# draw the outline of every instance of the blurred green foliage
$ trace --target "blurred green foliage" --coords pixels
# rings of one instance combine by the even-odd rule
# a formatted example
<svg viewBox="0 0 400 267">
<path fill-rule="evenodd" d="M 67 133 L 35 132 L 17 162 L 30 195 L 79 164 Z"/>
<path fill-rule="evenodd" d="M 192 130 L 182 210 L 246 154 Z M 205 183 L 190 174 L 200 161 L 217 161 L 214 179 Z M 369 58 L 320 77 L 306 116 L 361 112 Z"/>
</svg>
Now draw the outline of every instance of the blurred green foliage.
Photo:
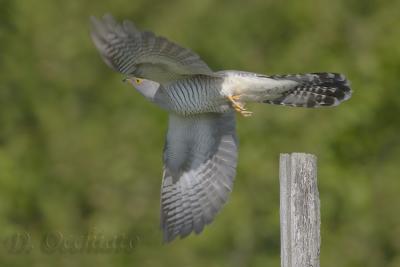
<svg viewBox="0 0 400 267">
<path fill-rule="evenodd" d="M 400 266 L 400 120 L 400 22 L 399 18 L 400 0 L 283 1 L 263 0 L 246 1 L 176 0 L 55 1 L 0 0 L 0 238 L 5 239 L 15 233 L 29 232 L 34 246 L 29 253 L 11 253 L 4 242 L 0 245 L 0 266 L 279 266 L 279 212 L 278 157 L 281 152 L 302 151 L 317 154 L 319 162 L 319 183 L 322 211 L 322 233 L 321 266 L 386 266 L 391 267 Z M 100 16 L 108 12 L 120 19 L 132 19 L 140 28 L 154 31 L 198 52 L 213 69 L 237 69 L 269 74 L 323 71 L 344 72 L 351 81 L 354 92 L 352 99 L 337 108 L 313 110 L 264 105 L 249 106 L 255 114 L 252 118 L 238 118 L 238 130 L 241 143 L 237 179 L 229 202 L 213 223 L 199 236 L 194 236 L 162 246 L 159 228 L 159 193 L 162 171 L 161 156 L 168 115 L 148 102 L 131 87 L 121 82 L 121 76 L 111 71 L 101 60 L 88 35 L 90 14 Z M 95 231 L 110 236 L 123 233 L 139 240 L 132 253 L 44 253 L 39 247 L 45 233 L 59 231 L 67 236 L 78 236 Z"/>
</svg>

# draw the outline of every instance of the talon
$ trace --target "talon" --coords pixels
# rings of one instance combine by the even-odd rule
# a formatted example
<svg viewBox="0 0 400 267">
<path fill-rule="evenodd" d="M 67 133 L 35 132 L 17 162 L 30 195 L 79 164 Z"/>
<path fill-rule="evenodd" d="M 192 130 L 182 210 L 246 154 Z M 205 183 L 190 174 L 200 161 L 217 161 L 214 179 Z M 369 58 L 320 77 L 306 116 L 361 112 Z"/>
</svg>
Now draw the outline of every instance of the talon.
<svg viewBox="0 0 400 267">
<path fill-rule="evenodd" d="M 252 113 L 251 111 L 247 111 L 242 103 L 238 102 L 241 96 L 239 95 L 234 95 L 232 96 L 228 96 L 228 100 L 229 99 L 231 103 L 233 108 L 244 117 L 248 117 L 252 115 Z"/>
<path fill-rule="evenodd" d="M 242 104 L 236 101 L 240 99 L 240 95 L 235 95 L 233 96 L 228 96 L 228 100 L 229 99 L 231 103 L 233 108 L 238 111 L 243 110 L 245 110 Z"/>
<path fill-rule="evenodd" d="M 248 117 L 252 116 L 253 112 L 245 110 L 240 112 L 244 117 Z"/>
<path fill-rule="evenodd" d="M 235 101 L 239 100 L 241 96 L 239 95 L 234 95 L 229 97 Z"/>
</svg>

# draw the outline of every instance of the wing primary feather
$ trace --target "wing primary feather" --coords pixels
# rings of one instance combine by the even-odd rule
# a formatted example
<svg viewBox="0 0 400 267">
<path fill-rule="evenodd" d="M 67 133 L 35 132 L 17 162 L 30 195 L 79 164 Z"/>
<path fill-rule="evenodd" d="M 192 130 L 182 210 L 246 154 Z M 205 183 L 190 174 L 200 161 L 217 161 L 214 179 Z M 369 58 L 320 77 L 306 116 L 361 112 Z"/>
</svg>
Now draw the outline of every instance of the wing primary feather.
<svg viewBox="0 0 400 267">
<path fill-rule="evenodd" d="M 106 14 L 100 20 L 95 17 L 90 17 L 91 25 L 91 37 L 103 60 L 107 65 L 116 71 L 126 74 L 131 74 L 160 83 L 165 83 L 189 75 L 213 75 L 212 71 L 200 57 L 191 50 L 182 47 L 170 41 L 163 37 L 157 36 L 153 33 L 149 31 L 142 31 L 138 30 L 134 23 L 126 20 L 119 24 L 110 14 Z"/>
<path fill-rule="evenodd" d="M 193 232 L 197 234 L 201 232 L 207 224 L 213 221 L 216 215 L 226 202 L 233 185 L 237 160 L 237 146 L 235 130 L 235 118 L 232 112 L 224 114 L 205 114 L 187 117 L 170 114 L 170 119 L 164 156 L 165 168 L 161 193 L 161 225 L 164 235 L 164 241 L 169 242 L 178 237 L 184 238 Z M 171 158 L 171 155 L 181 155 L 184 150 L 192 151 L 183 158 L 175 157 Z M 174 172 L 170 171 L 171 165 Z M 180 135 L 180 138 L 172 138 Z"/>
</svg>

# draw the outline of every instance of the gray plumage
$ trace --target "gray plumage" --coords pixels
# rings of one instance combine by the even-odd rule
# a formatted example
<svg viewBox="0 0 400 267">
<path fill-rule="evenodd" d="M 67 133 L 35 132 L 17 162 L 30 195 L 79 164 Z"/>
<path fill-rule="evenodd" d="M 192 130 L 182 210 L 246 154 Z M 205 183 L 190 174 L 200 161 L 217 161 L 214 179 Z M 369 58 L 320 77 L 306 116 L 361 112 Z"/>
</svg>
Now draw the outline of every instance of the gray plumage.
<svg viewBox="0 0 400 267">
<path fill-rule="evenodd" d="M 232 187 L 236 171 L 237 157 L 237 144 L 235 132 L 235 119 L 232 110 L 225 113 L 208 113 L 191 116 L 170 115 L 167 139 L 164 151 L 164 171 L 161 198 L 162 207 L 161 214 L 161 227 L 164 233 L 164 240 L 169 241 L 179 235 L 183 237 L 191 232 L 200 233 L 205 225 L 210 223 L 227 199 Z"/>
<path fill-rule="evenodd" d="M 135 88 L 149 100 L 169 112 L 169 123 L 164 152 L 164 169 L 161 193 L 161 226 L 164 236 L 164 241 L 169 242 L 178 236 L 184 237 L 193 232 L 200 233 L 207 224 L 211 223 L 215 216 L 226 202 L 232 188 L 236 171 L 238 146 L 235 131 L 235 110 L 244 115 L 252 114 L 244 108 L 245 103 L 254 102 L 303 107 L 311 107 L 334 106 L 351 97 L 351 91 L 347 80 L 342 74 L 328 73 L 317 73 L 271 76 L 235 70 L 214 72 L 195 53 L 151 32 L 139 31 L 131 21 L 124 21 L 120 25 L 108 14 L 101 19 L 91 18 L 92 26 L 91 37 L 105 63 L 116 71 L 122 73 Z"/>
</svg>

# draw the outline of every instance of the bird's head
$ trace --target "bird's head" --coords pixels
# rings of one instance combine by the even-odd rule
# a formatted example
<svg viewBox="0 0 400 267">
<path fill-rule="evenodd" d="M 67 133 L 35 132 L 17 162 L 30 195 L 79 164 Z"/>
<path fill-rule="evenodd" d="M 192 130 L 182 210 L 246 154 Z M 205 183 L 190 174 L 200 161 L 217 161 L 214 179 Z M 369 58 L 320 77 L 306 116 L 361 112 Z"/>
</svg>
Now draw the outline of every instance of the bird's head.
<svg viewBox="0 0 400 267">
<path fill-rule="evenodd" d="M 124 82 L 128 81 L 130 83 L 143 95 L 150 100 L 154 100 L 153 99 L 160 85 L 159 83 L 149 80 L 141 78 L 135 77 L 128 77 L 123 79 Z"/>
</svg>

